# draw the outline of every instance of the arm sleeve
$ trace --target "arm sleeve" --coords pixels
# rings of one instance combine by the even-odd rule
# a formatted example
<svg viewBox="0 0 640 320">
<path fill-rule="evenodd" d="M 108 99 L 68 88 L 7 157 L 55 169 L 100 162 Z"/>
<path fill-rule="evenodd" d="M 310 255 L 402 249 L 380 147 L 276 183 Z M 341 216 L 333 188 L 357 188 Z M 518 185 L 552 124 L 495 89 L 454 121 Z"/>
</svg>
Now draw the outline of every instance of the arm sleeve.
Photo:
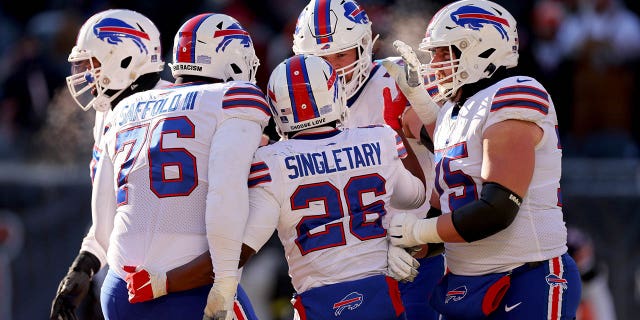
<svg viewBox="0 0 640 320">
<path fill-rule="evenodd" d="M 395 167 L 394 169 L 395 183 L 393 192 L 391 196 L 391 204 L 394 208 L 401 209 L 415 209 L 420 207 L 426 200 L 426 193 L 425 186 L 420 179 L 413 175 L 410 171 L 406 169 L 400 157 L 400 151 L 392 161 Z M 389 136 L 392 137 L 393 144 L 397 149 L 398 145 L 398 138 L 396 132 L 389 128 L 384 128 L 391 131 L 390 132 Z M 404 149 L 404 144 L 402 148 Z"/>
<path fill-rule="evenodd" d="M 80 251 L 87 251 L 95 255 L 100 260 L 101 268 L 106 264 L 106 253 L 108 249 L 110 236 L 112 232 L 117 208 L 116 203 L 114 180 L 114 171 L 113 164 L 105 151 L 107 147 L 103 145 L 101 149 L 103 150 L 102 154 L 96 168 L 96 174 L 93 185 L 91 201 L 92 215 L 92 225 L 89 231 L 83 240 Z"/>
<path fill-rule="evenodd" d="M 250 209 L 249 220 L 245 232 L 244 243 L 250 247 L 255 251 L 259 251 L 262 247 L 269 239 L 274 232 L 278 223 L 280 207 L 276 200 L 265 188 L 257 187 L 249 189 L 249 199 Z"/>
<path fill-rule="evenodd" d="M 249 170 L 254 153 L 260 142 L 262 130 L 261 125 L 255 122 L 236 118 L 231 118 L 222 122 L 213 137 L 211 146 L 209 162 L 209 186 L 206 204 L 205 222 L 208 241 L 214 272 L 217 278 L 236 277 L 238 273 L 238 266 L 244 232 L 249 210 L 247 181 Z"/>
</svg>

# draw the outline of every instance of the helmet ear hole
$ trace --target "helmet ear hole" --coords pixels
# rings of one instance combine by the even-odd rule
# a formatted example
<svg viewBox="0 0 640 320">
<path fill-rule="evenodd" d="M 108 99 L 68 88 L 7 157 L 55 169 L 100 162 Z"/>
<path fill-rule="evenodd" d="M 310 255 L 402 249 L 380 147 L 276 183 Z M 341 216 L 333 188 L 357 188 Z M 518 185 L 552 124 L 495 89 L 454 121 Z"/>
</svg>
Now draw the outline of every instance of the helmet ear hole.
<svg viewBox="0 0 640 320">
<path fill-rule="evenodd" d="M 232 69 L 235 74 L 241 74 L 242 72 L 241 68 L 237 65 L 237 64 L 233 63 L 230 65 Z"/>
<path fill-rule="evenodd" d="M 490 57 L 496 50 L 495 48 L 490 48 L 480 54 L 479 55 L 480 58 L 486 59 Z"/>
<path fill-rule="evenodd" d="M 130 64 L 132 60 L 132 58 L 133 57 L 129 56 L 123 59 L 122 59 L 120 64 L 121 68 L 126 69 Z"/>
</svg>

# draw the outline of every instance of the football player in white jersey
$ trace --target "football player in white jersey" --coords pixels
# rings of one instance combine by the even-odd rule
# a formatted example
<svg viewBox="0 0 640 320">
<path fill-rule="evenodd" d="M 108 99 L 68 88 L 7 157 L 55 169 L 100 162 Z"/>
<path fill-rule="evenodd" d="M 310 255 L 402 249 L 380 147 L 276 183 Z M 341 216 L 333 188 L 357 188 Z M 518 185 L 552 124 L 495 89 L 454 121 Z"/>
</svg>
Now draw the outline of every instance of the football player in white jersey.
<svg viewBox="0 0 640 320">
<path fill-rule="evenodd" d="M 249 35 L 235 19 L 223 14 L 201 14 L 185 22 L 176 35 L 174 43 L 174 62 L 171 66 L 176 82 L 174 86 L 142 92 L 123 99 L 107 117 L 102 145 L 102 159 L 98 162 L 92 197 L 93 221 L 96 239 L 100 247 L 92 250 L 100 265 L 109 264 L 110 268 L 102 287 L 102 307 L 106 319 L 203 319 L 231 319 L 234 298 L 238 284 L 238 264 L 244 227 L 248 212 L 246 179 L 253 154 L 260 143 L 263 128 L 269 120 L 270 112 L 261 90 L 254 85 L 255 73 L 259 64 Z M 166 270 L 183 264 L 209 250 L 217 278 L 213 287 L 209 285 L 182 292 L 166 294 L 171 284 L 164 277 L 150 277 L 154 270 Z M 146 277 L 147 284 L 139 287 L 128 285 L 125 279 Z M 130 303 L 130 297 L 139 295 L 159 298 L 141 303 Z M 139 267 L 150 272 L 139 273 Z"/>
<path fill-rule="evenodd" d="M 294 287 L 299 294 L 293 305 L 300 319 L 325 319 L 338 316 L 344 319 L 404 319 L 404 308 L 399 298 L 398 281 L 412 281 L 417 273 L 417 261 L 403 249 L 391 246 L 385 240 L 389 204 L 393 203 L 400 208 L 418 208 L 425 200 L 424 183 L 413 175 L 421 175 L 419 161 L 406 150 L 400 137 L 384 125 L 340 131 L 338 127 L 344 119 L 346 111 L 342 86 L 335 70 L 326 60 L 312 56 L 298 55 L 284 61 L 272 72 L 267 96 L 279 131 L 284 140 L 258 149 L 249 175 L 250 218 L 245 232 L 241 265 L 265 244 L 276 229 L 285 248 Z M 169 271 L 166 275 L 170 282 L 179 283 L 188 288 L 211 280 L 211 263 L 199 256 L 193 262 Z"/>
<path fill-rule="evenodd" d="M 432 18 L 420 47 L 431 54 L 431 61 L 426 66 L 424 76 L 435 76 L 432 84 L 426 87 L 438 86 L 435 99 L 445 102 L 438 115 L 434 137 L 436 168 L 436 188 L 440 196 L 442 214 L 439 218 L 417 219 L 411 215 L 399 215 L 392 218 L 389 233 L 392 244 L 404 246 L 444 242 L 449 272 L 431 295 L 430 303 L 447 319 L 574 319 L 581 294 L 580 276 L 574 260 L 567 254 L 567 231 L 563 219 L 560 185 L 562 153 L 558 137 L 556 112 L 551 98 L 543 86 L 533 78 L 519 75 L 513 71 L 518 62 L 518 35 L 515 20 L 507 10 L 493 2 L 481 0 L 463 0 L 446 5 Z M 420 87 L 416 90 L 401 86 L 406 95 L 415 97 L 421 91 L 424 102 L 430 99 L 427 91 Z"/>
<path fill-rule="evenodd" d="M 347 101 L 349 115 L 345 127 L 353 128 L 375 124 L 387 123 L 394 129 L 400 128 L 396 117 L 388 114 L 391 104 L 402 102 L 402 95 L 398 92 L 394 78 L 389 76 L 382 60 L 372 61 L 372 50 L 375 39 L 372 35 L 372 23 L 363 7 L 353 0 L 342 1 L 336 0 L 311 0 L 299 15 L 293 38 L 293 51 L 297 54 L 308 54 L 322 57 L 332 64 L 345 82 Z M 412 282 L 400 284 L 403 301 L 407 310 L 407 319 L 412 320 L 438 320 L 438 314 L 429 306 L 425 292 L 432 289 L 445 272 L 444 256 L 425 257 L 420 255 L 420 265 L 418 277 Z M 432 194 L 434 173 L 433 166 L 433 149 L 427 149 L 433 143 L 420 144 L 418 139 L 409 137 L 408 142 L 416 153 L 427 181 L 427 195 Z M 424 121 L 435 122 L 436 108 L 431 107 L 418 114 Z M 422 219 L 430 208 L 428 201 L 422 207 L 411 212 Z M 385 59 L 397 63 L 402 63 L 398 56 Z M 408 112 L 413 112 L 413 108 L 408 108 Z M 419 254 L 426 254 L 425 249 Z M 402 111 L 406 105 L 401 105 Z"/>
<path fill-rule="evenodd" d="M 95 108 L 94 143 L 92 159 L 90 163 L 90 176 L 93 182 L 96 164 L 100 153 L 98 148 L 103 134 L 105 117 L 119 101 L 132 94 L 169 84 L 159 76 L 165 65 L 161 55 L 160 33 L 154 24 L 145 16 L 137 12 L 124 9 L 110 9 L 98 13 L 90 17 L 83 25 L 78 33 L 76 45 L 72 49 L 68 59 L 71 64 L 71 75 L 67 77 L 67 85 L 73 99 L 84 111 Z M 75 319 L 75 310 L 87 294 L 92 277 L 100 268 L 99 260 L 93 250 L 101 250 L 96 240 L 93 227 L 83 240 L 80 253 L 70 268 L 69 272 L 61 282 L 56 296 L 52 304 L 51 319 Z"/>
<path fill-rule="evenodd" d="M 341 82 L 336 71 L 326 60 L 310 55 L 296 55 L 284 61 L 272 71 L 267 90 L 267 95 L 278 130 L 283 137 L 281 141 L 261 148 L 256 152 L 249 176 L 250 202 L 251 211 L 244 239 L 245 244 L 256 251 L 262 247 L 276 229 L 285 251 L 293 286 L 296 291 L 293 301 L 296 317 L 300 319 L 405 319 L 397 281 L 387 275 L 395 259 L 394 255 L 403 255 L 410 266 L 415 262 L 405 250 L 389 251 L 389 244 L 386 240 L 386 228 L 389 216 L 395 213 L 387 211 L 390 203 L 399 208 L 410 209 L 420 207 L 426 198 L 424 184 L 402 165 L 407 151 L 401 139 L 388 125 L 378 125 L 340 130 L 340 126 L 347 112 Z M 420 170 L 417 159 L 413 159 L 415 169 Z"/>
</svg>

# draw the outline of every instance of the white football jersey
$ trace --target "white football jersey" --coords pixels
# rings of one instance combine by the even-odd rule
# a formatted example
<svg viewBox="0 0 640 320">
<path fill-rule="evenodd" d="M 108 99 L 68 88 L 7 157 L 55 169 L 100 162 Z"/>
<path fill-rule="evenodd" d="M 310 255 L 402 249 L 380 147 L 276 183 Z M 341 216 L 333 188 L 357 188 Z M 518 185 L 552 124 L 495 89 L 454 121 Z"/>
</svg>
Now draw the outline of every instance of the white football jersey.
<svg viewBox="0 0 640 320">
<path fill-rule="evenodd" d="M 347 101 L 348 108 L 348 115 L 344 126 L 348 128 L 353 128 L 385 123 L 383 114 L 384 108 L 383 88 L 389 88 L 392 98 L 398 96 L 398 90 L 395 80 L 389 74 L 383 65 L 381 60 L 375 60 L 373 64 L 369 77 L 359 90 Z M 408 138 L 412 149 L 416 155 L 423 171 L 427 183 L 427 187 L 425 191 L 428 198 L 431 194 L 433 185 L 432 181 L 434 176 L 433 163 L 433 156 L 424 146 L 420 144 L 419 139 Z M 409 212 L 424 218 L 430 207 L 428 200 L 420 208 L 413 210 L 402 210 L 405 212 Z M 398 63 L 402 63 L 401 57 L 389 57 L 385 59 Z"/>
<path fill-rule="evenodd" d="M 246 229 L 244 243 L 257 250 L 267 241 L 276 228 L 285 253 L 293 286 L 298 293 L 318 286 L 359 279 L 373 275 L 386 273 L 388 244 L 386 237 L 389 218 L 386 208 L 391 203 L 400 208 L 415 208 L 423 203 L 425 196 L 423 184 L 403 167 L 400 158 L 406 156 L 406 150 L 401 140 L 390 127 L 384 125 L 367 128 L 346 129 L 342 132 L 328 127 L 313 129 L 313 133 L 307 133 L 260 148 L 256 153 L 249 177 L 250 218 Z"/>
<path fill-rule="evenodd" d="M 186 263 L 209 249 L 205 227 L 205 215 L 211 210 L 231 210 L 217 202 L 208 205 L 212 198 L 226 198 L 249 207 L 245 199 L 235 199 L 240 190 L 210 185 L 211 174 L 210 167 L 222 168 L 228 164 L 212 163 L 216 154 L 253 145 L 254 141 L 228 139 L 219 144 L 211 144 L 219 130 L 229 124 L 235 124 L 237 131 L 255 132 L 255 148 L 249 151 L 246 168 L 247 175 L 252 154 L 260 141 L 262 130 L 269 120 L 270 112 L 260 89 L 248 82 L 231 81 L 213 84 L 191 83 L 138 93 L 121 101 L 108 116 L 102 144 L 102 159 L 98 164 L 92 198 L 92 206 L 96 239 L 107 249 L 107 262 L 118 275 L 124 278 L 123 265 L 143 266 L 149 270 L 168 270 Z"/>
<path fill-rule="evenodd" d="M 106 112 L 95 111 L 95 118 L 93 130 L 94 144 L 92 150 L 92 156 L 89 165 L 90 176 L 92 184 L 94 180 L 98 162 L 102 153 L 101 146 L 101 142 L 105 132 L 105 123 L 111 110 L 104 111 Z M 84 238 L 80 251 L 86 251 L 93 252 L 96 256 L 103 257 L 102 261 L 104 261 L 104 257 L 106 257 L 106 252 L 96 240 L 95 237 L 95 229 L 92 225 L 86 236 Z M 162 88 L 172 84 L 170 82 L 160 79 L 153 88 L 155 89 Z"/>
<path fill-rule="evenodd" d="M 479 198 L 482 187 L 481 172 L 483 152 L 482 145 L 482 135 L 489 126 L 510 119 L 534 122 L 545 132 L 535 151 L 535 168 L 532 180 L 515 219 L 509 227 L 487 238 L 469 243 L 445 243 L 447 264 L 454 274 L 475 275 L 509 270 L 523 263 L 550 259 L 566 252 L 566 230 L 561 207 L 560 191 L 561 161 L 562 154 L 558 138 L 556 113 L 552 100 L 542 85 L 533 78 L 521 76 L 502 80 L 472 96 L 460 108 L 448 101 L 440 111 L 434 136 L 436 171 L 436 189 L 440 195 L 441 209 L 443 213 L 451 212 Z"/>
<path fill-rule="evenodd" d="M 99 111 L 95 111 L 95 118 L 93 130 L 94 143 L 93 147 L 92 158 L 90 164 L 90 176 L 92 181 L 93 181 L 95 174 L 96 165 L 99 160 L 99 157 L 101 152 L 100 147 L 100 143 L 103 136 L 105 132 L 105 122 L 108 114 L 112 111 L 108 110 L 104 112 Z M 164 80 L 160 79 L 153 88 L 155 89 L 165 87 L 172 84 L 171 82 Z"/>
</svg>

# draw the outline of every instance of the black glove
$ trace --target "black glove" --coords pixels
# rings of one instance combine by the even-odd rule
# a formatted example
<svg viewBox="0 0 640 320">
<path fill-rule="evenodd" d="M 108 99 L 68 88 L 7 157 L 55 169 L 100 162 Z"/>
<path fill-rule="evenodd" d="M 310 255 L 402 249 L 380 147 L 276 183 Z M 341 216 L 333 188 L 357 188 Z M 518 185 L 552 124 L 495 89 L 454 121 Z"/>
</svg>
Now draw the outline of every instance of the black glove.
<svg viewBox="0 0 640 320">
<path fill-rule="evenodd" d="M 89 290 L 91 279 L 94 274 L 100 270 L 100 261 L 96 256 L 83 250 L 76 258 L 72 264 L 68 272 L 59 285 L 56 296 L 52 303 L 52 307 L 50 316 L 50 320 L 78 320 L 75 314 L 75 310 L 85 298 Z"/>
</svg>

